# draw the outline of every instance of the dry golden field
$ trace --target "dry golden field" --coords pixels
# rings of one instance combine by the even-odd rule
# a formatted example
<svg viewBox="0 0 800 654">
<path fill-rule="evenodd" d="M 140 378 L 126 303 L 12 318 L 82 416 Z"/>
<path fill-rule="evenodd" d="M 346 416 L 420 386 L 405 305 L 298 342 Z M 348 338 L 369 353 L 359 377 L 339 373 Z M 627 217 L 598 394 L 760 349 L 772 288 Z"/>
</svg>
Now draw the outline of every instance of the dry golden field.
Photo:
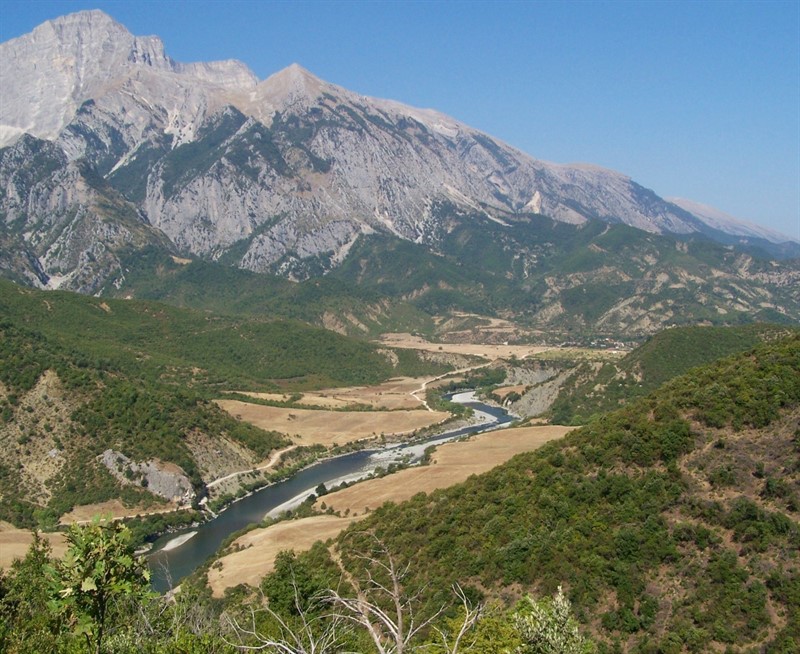
<svg viewBox="0 0 800 654">
<path fill-rule="evenodd" d="M 573 428 L 558 426 L 542 426 L 499 430 L 476 436 L 470 440 L 450 443 L 440 446 L 433 456 L 431 465 L 406 469 L 392 475 L 359 483 L 348 488 L 330 493 L 317 501 L 316 508 L 320 509 L 323 502 L 343 514 L 349 511 L 348 517 L 322 516 L 279 523 L 264 529 L 255 529 L 233 543 L 247 549 L 224 556 L 209 573 L 209 583 L 216 596 L 221 596 L 225 589 L 243 583 L 254 584 L 271 571 L 275 557 L 283 550 L 303 551 L 309 549 L 314 542 L 334 537 L 355 520 L 360 520 L 368 515 L 367 509 L 374 509 L 387 501 L 401 502 L 420 492 L 428 492 L 462 482 L 471 475 L 485 472 L 522 452 L 536 449 L 547 442 L 561 437 Z"/>
<path fill-rule="evenodd" d="M 24 558 L 33 539 L 33 533 L 27 530 L 18 529 L 7 523 L 0 521 L 0 569 L 7 569 L 15 559 Z M 42 535 L 51 544 L 53 556 L 62 557 L 66 551 L 66 541 L 63 533 L 47 533 Z"/>
<path fill-rule="evenodd" d="M 400 502 L 408 499 L 419 492 L 428 492 L 460 483 L 473 474 L 481 474 L 506 461 L 518 453 L 534 450 L 547 442 L 564 436 L 572 427 L 546 425 L 542 426 L 499 430 L 475 436 L 471 440 L 447 443 L 439 447 L 434 454 L 430 465 L 405 469 L 395 474 L 361 483 L 329 494 L 320 499 L 315 506 L 319 509 L 322 503 L 336 511 L 359 515 L 370 509 L 374 509 L 387 501 Z"/>
<path fill-rule="evenodd" d="M 303 393 L 301 398 L 295 403 L 301 405 L 334 409 L 344 409 L 361 405 L 366 405 L 374 409 L 394 410 L 405 409 L 410 410 L 420 408 L 420 402 L 410 394 L 419 388 L 424 379 L 402 377 L 392 379 L 379 385 L 339 388 Z M 279 402 L 286 402 L 290 399 L 290 394 L 262 393 L 242 393 L 254 397 Z"/>
<path fill-rule="evenodd" d="M 333 411 L 275 407 L 248 403 L 235 400 L 217 400 L 218 405 L 235 417 L 267 430 L 273 430 L 289 434 L 297 444 L 304 445 L 321 444 L 327 446 L 347 443 L 386 434 L 402 435 L 440 423 L 449 417 L 449 413 L 428 411 L 423 409 L 399 411 Z"/>
<path fill-rule="evenodd" d="M 431 343 L 420 337 L 405 333 L 392 333 L 383 335 L 380 340 L 381 344 L 391 347 L 457 354 L 461 355 L 476 356 L 491 360 L 496 359 L 507 359 L 513 356 L 521 359 L 532 355 L 539 354 L 555 348 L 545 346 L 527 345 L 484 344 L 466 343 Z"/>
<path fill-rule="evenodd" d="M 503 399 L 508 395 L 513 392 L 521 394 L 529 387 L 525 385 L 516 385 L 514 386 L 510 386 L 497 388 L 492 391 L 493 395 Z"/>
<path fill-rule="evenodd" d="M 208 581 L 215 597 L 221 597 L 226 589 L 244 583 L 255 584 L 273 570 L 274 561 L 280 551 L 292 549 L 298 552 L 308 550 L 317 541 L 334 537 L 352 523 L 361 518 L 328 516 L 316 516 L 292 521 L 282 522 L 265 529 L 254 530 L 237 539 L 235 546 L 245 548 L 224 557 L 208 571 Z"/>
<path fill-rule="evenodd" d="M 125 507 L 121 501 L 115 499 L 100 503 L 76 506 L 69 512 L 63 515 L 59 522 L 62 526 L 77 523 L 85 523 L 97 518 L 104 519 L 112 519 L 174 512 L 180 508 L 177 504 L 171 503 L 164 505 L 155 505 L 147 507 Z"/>
</svg>

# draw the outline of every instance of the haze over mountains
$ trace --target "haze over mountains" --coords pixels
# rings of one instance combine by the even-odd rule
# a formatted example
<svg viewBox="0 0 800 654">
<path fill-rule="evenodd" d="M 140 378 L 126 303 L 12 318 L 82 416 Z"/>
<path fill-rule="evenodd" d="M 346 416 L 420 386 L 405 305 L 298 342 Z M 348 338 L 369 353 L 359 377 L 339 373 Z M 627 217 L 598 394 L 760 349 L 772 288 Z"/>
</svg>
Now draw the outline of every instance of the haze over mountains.
<svg viewBox="0 0 800 654">
<path fill-rule="evenodd" d="M 455 214 L 482 215 L 511 231 L 538 213 L 576 226 L 593 219 L 629 225 L 652 233 L 707 235 L 720 241 L 759 245 L 775 255 L 796 256 L 800 246 L 781 235 L 684 202 L 669 202 L 620 173 L 586 165 L 559 165 L 542 162 L 438 112 L 366 97 L 322 81 L 296 64 L 260 82 L 240 61 L 182 64 L 169 59 L 158 37 L 136 37 L 101 11 L 84 11 L 44 23 L 29 34 L 0 44 L 0 84 L 4 90 L 0 111 L 0 211 L 3 215 L 0 266 L 10 276 L 42 287 L 97 292 L 110 281 L 124 284 L 125 257 L 147 245 L 297 279 L 327 272 L 342 262 L 360 235 L 381 233 L 420 243 L 436 251 Z"/>
</svg>

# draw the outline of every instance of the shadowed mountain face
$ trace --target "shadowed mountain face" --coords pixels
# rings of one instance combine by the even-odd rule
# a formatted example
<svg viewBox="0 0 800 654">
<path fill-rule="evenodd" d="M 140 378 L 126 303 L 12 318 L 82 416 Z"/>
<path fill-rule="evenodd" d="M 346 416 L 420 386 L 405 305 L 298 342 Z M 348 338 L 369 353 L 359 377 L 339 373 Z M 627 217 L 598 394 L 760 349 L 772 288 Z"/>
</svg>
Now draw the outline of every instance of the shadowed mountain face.
<svg viewBox="0 0 800 654">
<path fill-rule="evenodd" d="M 781 237 L 714 216 L 713 221 L 663 199 L 620 173 L 584 165 L 563 166 L 542 162 L 435 111 L 414 109 L 396 102 L 369 98 L 322 81 L 295 64 L 261 82 L 242 64 L 234 61 L 184 64 L 169 59 L 158 37 L 136 37 L 101 11 L 72 14 L 41 25 L 28 35 L 0 44 L 0 81 L 4 97 L 0 114 L 0 262 L 4 274 L 45 288 L 67 288 L 95 294 L 112 282 L 119 288 L 125 285 L 126 258 L 148 246 L 296 279 L 324 274 L 342 264 L 360 235 L 391 235 L 436 251 L 453 227 L 447 216 L 475 217 L 511 235 L 535 225 L 535 214 L 579 226 L 591 220 L 625 224 L 651 233 L 702 234 L 772 247 Z M 784 256 L 800 251 L 798 244 L 782 245 Z"/>
</svg>

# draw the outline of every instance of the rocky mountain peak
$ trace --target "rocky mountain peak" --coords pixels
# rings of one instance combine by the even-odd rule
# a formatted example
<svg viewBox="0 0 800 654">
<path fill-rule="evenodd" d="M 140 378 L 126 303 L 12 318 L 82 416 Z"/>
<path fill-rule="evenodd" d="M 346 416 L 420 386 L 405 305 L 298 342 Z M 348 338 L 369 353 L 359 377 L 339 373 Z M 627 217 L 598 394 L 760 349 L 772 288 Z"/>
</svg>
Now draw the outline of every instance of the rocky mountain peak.
<svg viewBox="0 0 800 654">
<path fill-rule="evenodd" d="M 71 14 L 48 21 L 35 28 L 31 34 L 15 40 L 30 38 L 38 46 L 47 48 L 49 55 L 56 51 L 75 58 L 74 64 L 83 78 L 98 71 L 100 63 L 119 65 L 121 59 L 133 65 L 139 64 L 167 70 L 173 69 L 173 62 L 165 55 L 163 42 L 156 36 L 136 37 L 109 15 L 99 10 L 88 10 Z M 90 59 L 89 55 L 99 55 L 103 57 L 101 61 Z"/>
<path fill-rule="evenodd" d="M 731 239 L 722 225 L 661 198 L 624 175 L 589 165 L 559 165 L 543 162 L 435 110 L 414 108 L 396 101 L 372 98 L 323 81 L 296 63 L 260 82 L 242 62 L 178 63 L 168 57 L 158 37 L 136 37 L 102 11 L 86 11 L 47 22 L 30 33 L 0 45 L 0 215 L 14 225 L 14 244 L 0 249 L 0 263 L 51 286 L 48 279 L 67 279 L 72 288 L 97 289 L 119 270 L 120 260 L 95 254 L 121 246 L 130 233 L 139 244 L 166 241 L 185 253 L 227 261 L 255 271 L 271 271 L 297 279 L 329 271 L 343 261 L 359 235 L 379 231 L 435 247 L 456 220 L 483 216 L 505 227 L 529 223 L 532 213 L 578 225 L 592 219 L 625 224 L 650 232 L 697 233 Z M 75 282 L 68 276 L 81 269 L 82 258 L 105 262 L 92 280 Z M 20 177 L 21 149 L 2 147 L 18 141 L 38 165 Z M 119 220 L 114 234 L 106 228 L 109 211 Z M 57 240 L 65 233 L 75 237 L 61 246 Z M 79 215 L 81 228 L 64 226 Z M 98 211 L 85 212 L 88 199 Z M 25 261 L 9 256 L 24 251 Z"/>
<path fill-rule="evenodd" d="M 316 100 L 328 89 L 334 87 L 315 76 L 296 62 L 275 73 L 259 84 L 258 96 L 260 100 L 267 103 L 278 110 L 284 110 L 291 107 L 308 106 Z"/>
<path fill-rule="evenodd" d="M 126 28 L 103 11 L 96 9 L 80 11 L 62 16 L 46 21 L 35 28 L 28 36 L 38 39 L 44 35 L 55 34 L 64 41 L 78 34 L 94 31 L 105 33 L 112 31 L 122 34 L 130 34 Z"/>
<path fill-rule="evenodd" d="M 97 101 L 108 98 L 103 104 L 106 111 L 129 113 L 131 96 L 141 101 L 146 112 L 151 105 L 161 107 L 169 122 L 182 126 L 196 123 L 204 116 L 205 107 L 217 107 L 236 102 L 235 96 L 246 96 L 255 90 L 258 80 L 245 64 L 234 60 L 185 64 L 174 61 L 166 54 L 162 40 L 155 36 L 136 36 L 101 10 L 79 12 L 46 22 L 27 34 L 0 45 L 0 83 L 4 100 L 0 105 L 0 147 L 9 144 L 25 132 L 44 139 L 55 140 L 75 117 L 78 110 L 87 100 Z"/>
<path fill-rule="evenodd" d="M 42 24 L 29 33 L 0 45 L 0 86 L 3 90 L 4 101 L 0 106 L 0 145 L 6 145 L 24 131 L 41 138 L 54 139 L 69 122 L 82 102 L 101 93 L 123 70 L 143 66 L 164 70 L 172 70 L 172 61 L 166 56 L 162 42 L 156 37 L 135 37 L 123 26 L 101 11 L 94 10 L 75 13 Z"/>
</svg>

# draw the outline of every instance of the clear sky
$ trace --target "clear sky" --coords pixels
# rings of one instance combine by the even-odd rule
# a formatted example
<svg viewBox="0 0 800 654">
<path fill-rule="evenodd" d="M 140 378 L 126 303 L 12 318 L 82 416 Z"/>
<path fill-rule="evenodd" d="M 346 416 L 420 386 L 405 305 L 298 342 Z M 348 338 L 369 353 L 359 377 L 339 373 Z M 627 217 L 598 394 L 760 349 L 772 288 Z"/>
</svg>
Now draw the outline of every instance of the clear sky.
<svg viewBox="0 0 800 654">
<path fill-rule="evenodd" d="M 158 34 L 171 57 L 183 62 L 233 58 L 243 60 L 261 79 L 296 61 L 321 78 L 363 94 L 436 109 L 507 142 L 537 158 L 561 163 L 590 162 L 623 172 L 660 195 L 686 197 L 800 239 L 800 4 L 799 0 L 627 2 L 395 1 L 123 0 L 0 0 L 0 42 L 24 34 L 45 20 L 81 9 L 101 8 L 137 35 Z"/>
</svg>

